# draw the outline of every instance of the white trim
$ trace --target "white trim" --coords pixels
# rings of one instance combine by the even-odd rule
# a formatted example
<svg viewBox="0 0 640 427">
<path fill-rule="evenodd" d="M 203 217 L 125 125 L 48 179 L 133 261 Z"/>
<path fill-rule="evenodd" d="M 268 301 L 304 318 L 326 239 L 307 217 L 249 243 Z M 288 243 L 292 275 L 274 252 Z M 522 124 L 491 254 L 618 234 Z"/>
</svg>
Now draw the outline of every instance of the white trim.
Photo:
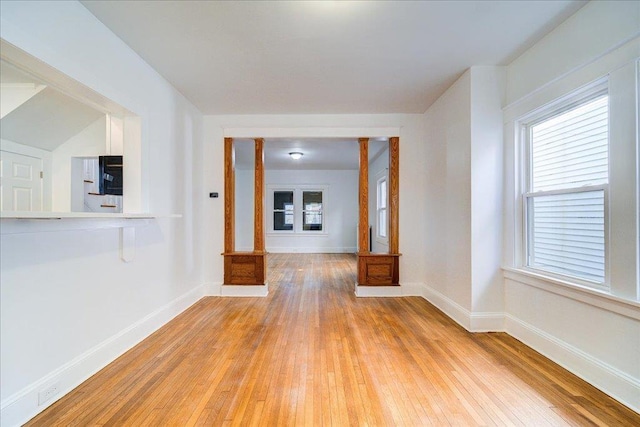
<svg viewBox="0 0 640 427">
<path fill-rule="evenodd" d="M 264 297 L 268 296 L 268 285 L 266 282 L 265 285 L 222 285 L 220 291 L 220 296 L 225 297 Z"/>
<path fill-rule="evenodd" d="M 505 331 L 509 334 L 523 343 L 584 380 L 635 411 L 640 413 L 640 381 L 569 344 L 509 314 L 505 314 Z"/>
<path fill-rule="evenodd" d="M 503 267 L 505 282 L 505 286 L 509 286 L 509 280 L 537 288 L 609 311 L 618 314 L 640 321 L 640 302 L 617 297 L 590 287 L 586 287 L 562 280 L 546 276 L 535 272 L 512 268 L 507 267 Z"/>
<path fill-rule="evenodd" d="M 584 63 L 565 72 L 515 100 L 514 100 L 502 108 L 505 113 L 511 110 L 516 110 L 521 108 L 525 109 L 528 108 L 524 104 L 539 95 L 553 89 L 554 86 L 561 84 L 575 74 L 585 74 L 577 72 L 586 71 L 588 75 L 590 70 L 599 68 L 599 63 L 608 62 L 608 60 L 615 64 L 615 69 L 621 62 L 625 62 L 637 52 L 637 48 L 633 43 L 640 35 L 640 31 L 626 39 L 621 41 L 595 57 Z M 589 75 L 585 78 L 589 80 Z"/>
<path fill-rule="evenodd" d="M 167 323 L 198 301 L 203 295 L 203 286 L 198 286 L 154 311 L 138 321 L 95 346 L 26 387 L 3 400 L 0 404 L 0 426 L 11 426 L 22 425 L 75 388 L 83 382 Z M 53 398 L 41 406 L 38 405 L 38 394 L 40 390 L 54 383 L 60 384 L 60 392 Z"/>
<path fill-rule="evenodd" d="M 220 296 L 221 294 L 221 288 L 223 284 L 222 282 L 210 282 L 202 285 L 203 289 L 203 296 L 211 297 L 212 296 Z"/>
<path fill-rule="evenodd" d="M 400 297 L 404 296 L 402 292 L 402 286 L 361 286 L 356 283 L 355 286 L 355 293 L 356 297 Z"/>
<path fill-rule="evenodd" d="M 449 317 L 468 331 L 473 333 L 488 332 L 500 332 L 504 331 L 504 312 L 471 312 L 440 292 L 426 285 L 423 285 L 424 293 L 424 298 L 443 312 Z"/>
<path fill-rule="evenodd" d="M 400 135 L 400 127 L 359 127 L 355 128 L 349 127 L 298 127 L 294 128 L 268 127 L 244 127 L 240 128 L 223 126 L 223 136 L 237 138 L 302 138 L 307 137 L 322 138 L 329 137 L 352 138 L 357 138 L 365 136 L 372 137 L 395 137 Z M 316 116 L 321 118 L 321 115 Z"/>
<path fill-rule="evenodd" d="M 449 317 L 465 329 L 465 330 L 470 331 L 471 323 L 471 312 L 446 296 L 427 285 L 424 286 L 424 298 Z"/>
</svg>

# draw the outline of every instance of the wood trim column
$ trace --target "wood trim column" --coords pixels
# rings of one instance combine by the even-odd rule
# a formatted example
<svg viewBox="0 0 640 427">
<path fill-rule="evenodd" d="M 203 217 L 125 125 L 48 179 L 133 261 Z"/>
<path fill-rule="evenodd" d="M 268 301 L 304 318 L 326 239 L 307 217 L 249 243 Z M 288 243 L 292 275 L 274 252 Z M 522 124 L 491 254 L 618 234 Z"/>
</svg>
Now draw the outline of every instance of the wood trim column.
<svg viewBox="0 0 640 427">
<path fill-rule="evenodd" d="M 254 199 L 254 252 L 261 253 L 265 252 L 264 213 L 264 139 L 258 137 L 255 141 L 255 176 Z"/>
<path fill-rule="evenodd" d="M 399 137 L 393 137 L 389 139 L 389 254 L 399 254 Z"/>
<path fill-rule="evenodd" d="M 233 138 L 224 138 L 224 167 L 225 181 L 224 222 L 225 226 L 224 231 L 224 253 L 233 253 L 235 250 L 235 171 L 234 158 L 235 156 L 233 142 Z"/>
<path fill-rule="evenodd" d="M 359 223 L 366 225 L 359 228 L 358 240 L 359 244 L 357 276 L 357 286 L 399 286 L 399 280 L 399 192 L 399 137 L 390 137 L 389 142 L 389 175 L 388 179 L 389 193 L 389 254 L 369 253 L 368 216 L 368 138 L 359 138 L 360 146 L 359 205 Z"/>
<path fill-rule="evenodd" d="M 369 254 L 369 225 L 368 202 L 368 144 L 369 138 L 359 138 L 359 151 L 360 155 L 359 162 L 359 216 L 358 239 L 358 250 L 359 254 Z"/>
</svg>

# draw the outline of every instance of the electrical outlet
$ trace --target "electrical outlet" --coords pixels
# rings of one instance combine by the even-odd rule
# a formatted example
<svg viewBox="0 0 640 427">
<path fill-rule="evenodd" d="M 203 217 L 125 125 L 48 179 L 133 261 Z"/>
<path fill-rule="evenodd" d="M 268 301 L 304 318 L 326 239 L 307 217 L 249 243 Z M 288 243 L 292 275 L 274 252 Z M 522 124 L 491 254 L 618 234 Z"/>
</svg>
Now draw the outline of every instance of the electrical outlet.
<svg viewBox="0 0 640 427">
<path fill-rule="evenodd" d="M 38 394 L 38 405 L 42 405 L 60 392 L 60 383 L 61 382 L 57 381 L 46 388 L 41 390 Z"/>
</svg>

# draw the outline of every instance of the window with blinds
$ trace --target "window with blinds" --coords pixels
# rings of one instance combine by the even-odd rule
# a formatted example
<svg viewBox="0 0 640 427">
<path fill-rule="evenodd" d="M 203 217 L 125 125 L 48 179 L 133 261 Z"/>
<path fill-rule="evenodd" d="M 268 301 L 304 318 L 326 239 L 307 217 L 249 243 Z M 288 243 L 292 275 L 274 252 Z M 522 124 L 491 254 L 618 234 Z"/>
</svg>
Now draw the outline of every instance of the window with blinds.
<svg viewBox="0 0 640 427">
<path fill-rule="evenodd" d="M 608 95 L 604 92 L 527 126 L 529 146 L 529 190 L 525 195 L 527 222 L 527 266 L 562 275 L 576 277 L 603 286 L 605 282 L 606 195 L 608 188 Z"/>
</svg>

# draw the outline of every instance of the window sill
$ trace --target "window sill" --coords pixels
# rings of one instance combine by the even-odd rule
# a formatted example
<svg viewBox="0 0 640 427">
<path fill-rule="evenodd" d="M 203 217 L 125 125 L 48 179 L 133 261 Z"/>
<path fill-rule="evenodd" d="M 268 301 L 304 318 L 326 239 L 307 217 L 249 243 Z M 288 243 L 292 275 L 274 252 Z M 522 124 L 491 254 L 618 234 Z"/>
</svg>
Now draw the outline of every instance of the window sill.
<svg viewBox="0 0 640 427">
<path fill-rule="evenodd" d="M 619 297 L 594 289 L 527 270 L 508 267 L 503 267 L 504 277 L 511 280 L 584 303 L 616 313 L 636 320 L 640 320 L 640 302 Z"/>
</svg>

